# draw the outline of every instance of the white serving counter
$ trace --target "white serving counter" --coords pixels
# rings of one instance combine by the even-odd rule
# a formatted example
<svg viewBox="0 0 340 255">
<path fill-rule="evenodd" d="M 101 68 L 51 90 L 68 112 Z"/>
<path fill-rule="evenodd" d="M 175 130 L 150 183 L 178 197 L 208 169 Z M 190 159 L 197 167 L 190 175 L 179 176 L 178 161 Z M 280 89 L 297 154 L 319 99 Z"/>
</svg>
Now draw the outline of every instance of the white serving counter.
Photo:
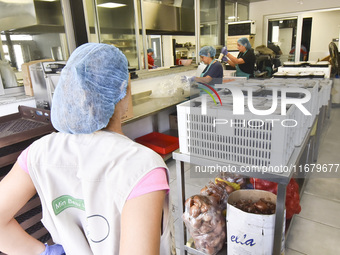
<svg viewBox="0 0 340 255">
<path fill-rule="evenodd" d="M 0 117 L 18 112 L 18 106 L 21 105 L 32 107 L 36 107 L 36 105 L 34 97 L 23 95 L 22 93 L 18 93 L 18 94 L 0 96 Z"/>
</svg>

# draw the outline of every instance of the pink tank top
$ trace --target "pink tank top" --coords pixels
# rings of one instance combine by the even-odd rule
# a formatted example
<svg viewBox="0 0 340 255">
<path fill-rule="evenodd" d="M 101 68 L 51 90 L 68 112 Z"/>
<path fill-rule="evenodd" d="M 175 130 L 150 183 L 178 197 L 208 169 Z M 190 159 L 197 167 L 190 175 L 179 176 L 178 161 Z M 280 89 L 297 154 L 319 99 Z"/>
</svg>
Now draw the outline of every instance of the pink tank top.
<svg viewBox="0 0 340 255">
<path fill-rule="evenodd" d="M 161 168 L 155 168 L 141 179 L 137 185 L 134 188 L 130 194 L 127 200 L 146 194 L 154 191 L 165 190 L 169 193 L 169 187 L 167 179 L 166 170 L 167 169 Z M 27 159 L 29 147 L 28 147 L 20 154 L 17 160 L 17 161 L 20 166 L 25 172 L 29 174 L 28 168 L 27 165 Z"/>
</svg>

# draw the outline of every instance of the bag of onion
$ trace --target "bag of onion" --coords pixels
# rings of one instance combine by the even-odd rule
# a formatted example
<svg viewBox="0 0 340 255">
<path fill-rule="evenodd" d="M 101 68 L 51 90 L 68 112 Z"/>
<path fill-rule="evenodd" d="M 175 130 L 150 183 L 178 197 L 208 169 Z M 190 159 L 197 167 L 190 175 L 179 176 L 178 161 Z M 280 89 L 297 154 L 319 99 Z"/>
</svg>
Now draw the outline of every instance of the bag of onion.
<svg viewBox="0 0 340 255">
<path fill-rule="evenodd" d="M 216 197 L 212 196 L 197 195 L 187 198 L 185 204 L 185 211 L 182 216 L 185 224 L 190 234 L 194 241 L 196 249 L 210 255 L 214 255 L 220 250 L 221 250 L 224 244 L 226 239 L 226 235 L 225 218 L 223 215 L 218 203 Z"/>
</svg>

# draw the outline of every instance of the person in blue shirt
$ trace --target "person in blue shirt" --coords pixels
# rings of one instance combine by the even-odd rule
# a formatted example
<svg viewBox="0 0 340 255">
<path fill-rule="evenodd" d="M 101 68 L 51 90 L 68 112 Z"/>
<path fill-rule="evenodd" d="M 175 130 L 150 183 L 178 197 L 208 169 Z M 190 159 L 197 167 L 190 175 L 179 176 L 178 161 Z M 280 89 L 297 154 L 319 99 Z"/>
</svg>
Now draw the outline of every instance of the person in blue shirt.
<svg viewBox="0 0 340 255">
<path fill-rule="evenodd" d="M 222 83 L 223 73 L 223 68 L 220 62 L 216 59 L 215 60 L 216 50 L 214 47 L 210 46 L 205 46 L 200 49 L 199 53 L 200 59 L 203 63 L 207 65 L 206 67 L 201 74 L 200 77 L 195 77 L 195 81 L 197 82 L 206 83 L 212 85 L 216 84 L 220 84 Z"/>
<path fill-rule="evenodd" d="M 194 77 L 184 77 L 188 79 L 191 84 L 195 82 L 200 83 L 212 85 L 219 84 L 221 84 L 223 79 L 223 68 L 220 62 L 216 59 L 215 60 L 216 50 L 214 47 L 210 46 L 205 46 L 200 49 L 199 54 L 201 62 L 203 62 L 206 66 L 202 73 L 201 73 L 200 77 L 192 76 Z"/>
</svg>

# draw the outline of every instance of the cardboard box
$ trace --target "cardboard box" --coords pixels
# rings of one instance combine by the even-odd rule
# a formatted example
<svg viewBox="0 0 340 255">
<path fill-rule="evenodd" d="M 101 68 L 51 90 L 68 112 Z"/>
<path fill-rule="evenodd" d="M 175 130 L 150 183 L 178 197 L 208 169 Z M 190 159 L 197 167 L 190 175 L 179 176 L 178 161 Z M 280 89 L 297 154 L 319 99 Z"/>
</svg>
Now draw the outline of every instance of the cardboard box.
<svg viewBox="0 0 340 255">
<path fill-rule="evenodd" d="M 131 87 L 131 79 L 129 78 L 128 84 L 126 97 L 128 98 L 128 106 L 127 110 L 123 116 L 122 116 L 121 120 L 124 121 L 129 119 L 133 117 L 133 106 L 132 102 Z"/>
<path fill-rule="evenodd" d="M 252 48 L 254 48 L 255 36 L 256 35 L 240 35 L 238 36 L 228 36 L 227 39 L 227 48 L 229 51 L 232 50 L 238 50 L 237 46 L 237 42 L 240 38 L 244 37 L 248 39 L 250 43 Z"/>
<path fill-rule="evenodd" d="M 44 59 L 42 60 L 38 60 L 32 61 L 25 63 L 23 63 L 21 67 L 22 69 L 23 82 L 24 84 L 25 94 L 29 96 L 34 96 L 33 86 L 32 85 L 29 68 L 30 65 L 35 64 L 40 62 L 53 61 L 55 60 L 51 59 Z"/>
<path fill-rule="evenodd" d="M 178 124 L 177 113 L 173 113 L 169 115 L 169 119 L 170 129 L 177 130 L 178 130 Z"/>
</svg>

